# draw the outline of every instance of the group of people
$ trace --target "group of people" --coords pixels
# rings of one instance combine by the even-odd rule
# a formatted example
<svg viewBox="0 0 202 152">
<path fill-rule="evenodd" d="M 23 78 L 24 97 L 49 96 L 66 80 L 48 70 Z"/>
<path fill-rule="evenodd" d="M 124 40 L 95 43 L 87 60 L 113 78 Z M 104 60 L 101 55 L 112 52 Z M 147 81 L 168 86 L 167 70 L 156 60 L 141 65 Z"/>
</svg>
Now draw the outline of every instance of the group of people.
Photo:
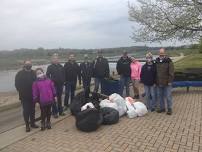
<svg viewBox="0 0 202 152">
<path fill-rule="evenodd" d="M 123 52 L 122 56 L 119 60 L 117 64 L 117 71 L 120 76 L 120 83 L 121 87 L 120 91 L 120 95 L 123 95 L 124 86 L 126 89 L 126 96 L 130 96 L 129 86 L 131 81 L 133 86 L 134 92 L 134 98 L 138 100 L 140 96 L 139 91 L 139 85 L 141 82 L 144 86 L 145 93 L 145 99 L 147 104 L 147 108 L 152 112 L 156 110 L 158 101 L 160 105 L 160 108 L 156 111 L 160 113 L 165 112 L 166 112 L 165 103 L 165 99 L 167 103 L 167 114 L 170 115 L 172 114 L 172 97 L 171 93 L 172 89 L 172 82 L 174 78 L 174 66 L 172 61 L 166 54 L 165 49 L 161 48 L 159 51 L 159 55 L 160 56 L 153 60 L 153 56 L 151 52 L 147 53 L 146 56 L 146 63 L 142 66 L 140 62 L 134 58 L 132 57 L 128 57 L 127 52 Z"/>
<path fill-rule="evenodd" d="M 101 49 L 99 50 L 96 58 L 92 63 L 86 53 L 84 56 L 84 61 L 79 65 L 76 61 L 74 53 L 70 53 L 68 57 L 68 61 L 63 65 L 60 64 L 58 54 L 53 54 L 51 58 L 51 63 L 48 67 L 45 74 L 44 69 L 38 68 L 32 71 L 32 64 L 31 60 L 25 60 L 24 63 L 23 69 L 16 74 L 15 81 L 15 86 L 19 94 L 19 98 L 22 104 L 24 120 L 26 125 L 26 132 L 30 132 L 30 128 L 36 128 L 40 127 L 35 124 L 35 105 L 38 101 L 41 111 L 41 130 L 51 129 L 51 121 L 50 123 L 51 114 L 53 114 L 54 118 L 65 115 L 64 111 L 67 110 L 74 98 L 77 85 L 83 84 L 83 88 L 85 93 L 85 97 L 88 98 L 89 96 L 91 85 L 91 79 L 94 78 L 94 92 L 98 92 L 104 78 L 109 78 L 110 74 L 109 64 L 107 59 L 103 57 Z M 156 92 L 160 103 L 160 110 L 157 112 L 166 112 L 164 100 L 166 97 L 167 103 L 167 114 L 172 114 L 172 106 L 171 85 L 174 75 L 174 71 L 173 64 L 170 58 L 166 56 L 164 49 L 160 49 L 158 58 L 154 61 L 151 52 L 146 55 L 147 62 L 142 67 L 140 62 L 134 58 L 128 56 L 126 51 L 123 52 L 123 56 L 119 60 L 116 67 L 117 71 L 120 76 L 120 87 L 121 85 L 120 95 L 123 96 L 124 86 L 126 89 L 126 96 L 130 96 L 129 84 L 132 81 L 134 92 L 134 98 L 139 98 L 139 86 L 140 82 L 144 84 L 147 106 L 151 111 L 155 110 L 157 104 Z M 62 96 L 64 86 L 65 88 L 65 94 L 64 103 L 62 103 Z"/>
</svg>

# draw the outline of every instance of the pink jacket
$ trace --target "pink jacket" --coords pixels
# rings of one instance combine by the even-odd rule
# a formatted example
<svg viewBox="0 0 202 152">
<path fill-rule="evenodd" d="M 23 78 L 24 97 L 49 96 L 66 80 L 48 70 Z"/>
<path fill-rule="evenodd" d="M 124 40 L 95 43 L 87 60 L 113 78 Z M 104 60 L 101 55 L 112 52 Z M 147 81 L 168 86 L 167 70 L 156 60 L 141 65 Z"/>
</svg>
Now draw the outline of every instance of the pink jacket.
<svg viewBox="0 0 202 152">
<path fill-rule="evenodd" d="M 134 80 L 140 80 L 140 75 L 142 66 L 140 62 L 138 61 L 134 62 L 136 63 L 132 62 L 131 62 L 130 68 L 131 66 L 131 79 Z"/>
</svg>

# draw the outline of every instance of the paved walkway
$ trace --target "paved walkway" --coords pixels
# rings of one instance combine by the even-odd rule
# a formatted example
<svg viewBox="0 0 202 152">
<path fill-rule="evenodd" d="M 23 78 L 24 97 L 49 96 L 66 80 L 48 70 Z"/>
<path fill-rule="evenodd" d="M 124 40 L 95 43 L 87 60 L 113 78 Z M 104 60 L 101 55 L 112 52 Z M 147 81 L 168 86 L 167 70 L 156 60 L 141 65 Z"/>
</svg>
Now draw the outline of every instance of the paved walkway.
<svg viewBox="0 0 202 152">
<path fill-rule="evenodd" d="M 100 152 L 104 151 L 109 152 L 155 152 L 183 152 L 185 151 L 202 152 L 202 89 L 193 89 L 188 93 L 186 93 L 185 89 L 178 89 L 173 92 L 174 102 L 174 111 L 173 115 L 169 116 L 164 113 L 163 114 L 153 113 L 149 113 L 143 117 L 133 119 L 129 119 L 126 117 L 121 118 L 118 124 L 110 126 L 103 126 L 93 133 L 85 133 L 78 131 L 75 127 L 75 122 L 74 117 L 70 116 L 59 122 L 53 126 L 53 129 L 43 132 L 39 131 L 2 149 L 2 152 Z"/>
</svg>

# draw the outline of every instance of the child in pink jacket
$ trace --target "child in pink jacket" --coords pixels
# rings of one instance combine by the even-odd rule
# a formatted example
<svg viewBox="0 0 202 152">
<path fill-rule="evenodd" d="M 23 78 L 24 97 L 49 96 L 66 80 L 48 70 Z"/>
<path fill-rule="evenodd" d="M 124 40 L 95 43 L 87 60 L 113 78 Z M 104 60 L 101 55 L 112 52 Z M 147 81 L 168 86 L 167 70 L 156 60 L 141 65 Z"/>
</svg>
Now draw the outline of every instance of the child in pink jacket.
<svg viewBox="0 0 202 152">
<path fill-rule="evenodd" d="M 132 59 L 131 66 L 130 64 L 131 70 L 131 78 L 133 86 L 134 92 L 134 97 L 135 99 L 139 99 L 139 86 L 140 78 L 141 70 L 142 66 L 140 62 L 133 57 L 130 59 Z"/>
<path fill-rule="evenodd" d="M 32 88 L 33 96 L 33 101 L 35 102 L 39 102 L 41 111 L 41 129 L 42 131 L 46 129 L 44 128 L 51 129 L 50 116 L 51 118 L 51 107 L 56 98 L 56 90 L 55 90 L 53 82 L 49 79 L 46 76 L 41 68 L 37 68 L 39 69 L 36 69 L 36 73 L 37 79 L 33 84 Z"/>
</svg>

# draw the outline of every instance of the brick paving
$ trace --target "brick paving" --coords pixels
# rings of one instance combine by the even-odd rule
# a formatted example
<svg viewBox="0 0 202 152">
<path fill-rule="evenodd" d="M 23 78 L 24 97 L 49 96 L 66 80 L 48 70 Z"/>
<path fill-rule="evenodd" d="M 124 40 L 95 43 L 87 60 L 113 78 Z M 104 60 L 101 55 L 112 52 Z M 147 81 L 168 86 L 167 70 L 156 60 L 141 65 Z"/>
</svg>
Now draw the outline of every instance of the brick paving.
<svg viewBox="0 0 202 152">
<path fill-rule="evenodd" d="M 119 123 L 111 126 L 101 126 L 96 132 L 88 133 L 81 132 L 76 129 L 74 117 L 71 116 L 54 125 L 52 129 L 42 132 L 40 131 L 3 149 L 2 152 L 103 152 L 101 151 L 110 152 L 192 152 L 202 152 L 202 89 L 193 89 L 188 93 L 186 93 L 185 89 L 176 89 L 173 94 L 174 102 L 173 115 L 169 116 L 164 113 L 163 114 L 153 113 L 148 113 L 146 116 L 133 119 L 129 119 L 126 117 L 121 118 Z"/>
</svg>

